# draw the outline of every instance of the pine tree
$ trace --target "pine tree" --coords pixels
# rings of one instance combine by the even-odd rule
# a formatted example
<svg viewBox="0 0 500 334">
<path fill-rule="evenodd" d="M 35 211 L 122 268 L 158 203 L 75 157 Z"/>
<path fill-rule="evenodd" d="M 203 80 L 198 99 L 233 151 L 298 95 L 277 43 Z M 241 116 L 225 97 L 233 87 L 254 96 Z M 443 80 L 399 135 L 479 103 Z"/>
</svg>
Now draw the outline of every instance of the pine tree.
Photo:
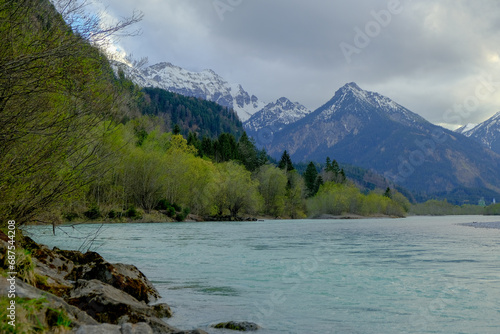
<svg viewBox="0 0 500 334">
<path fill-rule="evenodd" d="M 294 170 L 293 164 L 289 155 L 286 150 L 285 150 L 282 156 L 278 165 L 279 168 L 286 171 L 287 172 Z"/>
<path fill-rule="evenodd" d="M 245 131 L 238 142 L 238 153 L 239 159 L 248 170 L 253 172 L 254 171 L 261 166 L 268 160 L 262 162 L 261 156 L 261 152 L 258 151 L 253 138 L 249 138 Z"/>
<path fill-rule="evenodd" d="M 306 197 L 312 197 L 317 192 L 316 185 L 318 174 L 316 167 L 312 161 L 308 164 L 308 165 L 306 170 L 304 174 L 304 178 L 307 191 Z"/>
<path fill-rule="evenodd" d="M 203 137 L 201 142 L 200 155 L 203 156 L 207 156 L 211 158 L 215 157 L 214 156 L 214 145 L 212 141 L 209 137 Z"/>
<path fill-rule="evenodd" d="M 327 172 L 331 170 L 332 168 L 331 161 L 330 157 L 327 157 L 326 160 L 326 165 L 325 169 Z"/>
<path fill-rule="evenodd" d="M 314 192 L 313 196 L 317 194 L 316 193 L 320 190 L 319 189 L 324 183 L 323 179 L 321 175 L 318 175 L 315 183 Z"/>
<path fill-rule="evenodd" d="M 342 184 L 346 182 L 347 179 L 345 173 L 343 169 L 341 169 L 339 173 L 338 183 L 342 183 Z"/>
<path fill-rule="evenodd" d="M 339 165 L 336 160 L 333 160 L 332 164 L 331 165 L 331 170 L 335 175 L 336 176 L 340 173 L 340 169 Z"/>
<path fill-rule="evenodd" d="M 175 135 L 179 135 L 181 132 L 181 130 L 178 124 L 175 124 L 174 128 L 173 129 L 173 134 Z"/>
</svg>

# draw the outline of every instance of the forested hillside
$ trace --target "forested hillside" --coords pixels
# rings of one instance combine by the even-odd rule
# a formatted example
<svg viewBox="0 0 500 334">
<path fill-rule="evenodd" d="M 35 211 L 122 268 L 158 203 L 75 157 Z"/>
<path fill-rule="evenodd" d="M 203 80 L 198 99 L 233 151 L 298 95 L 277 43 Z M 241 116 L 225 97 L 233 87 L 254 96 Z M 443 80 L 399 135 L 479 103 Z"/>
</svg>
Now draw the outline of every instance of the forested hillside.
<svg viewBox="0 0 500 334">
<path fill-rule="evenodd" d="M 0 190 L 0 219 L 3 225 L 11 218 L 22 224 L 29 222 L 55 223 L 74 220 L 140 219 L 143 215 L 156 214 L 159 220 L 184 220 L 188 213 L 220 219 L 236 219 L 243 215 L 299 218 L 311 213 L 318 215 L 323 213 L 340 214 L 353 210 L 361 214 L 376 214 L 404 215 L 407 201 L 396 192 L 378 190 L 364 196 L 334 165 L 313 172 L 304 178 L 295 169 L 286 151 L 277 166 L 269 162 L 265 151 L 256 150 L 255 144 L 241 129 L 241 125 L 232 111 L 212 103 L 152 89 L 141 90 L 122 75 L 116 75 L 105 56 L 95 45 L 100 34 L 108 35 L 136 21 L 134 17 L 107 29 L 93 21 L 79 22 L 80 28 L 70 27 L 64 21 L 69 16 L 59 14 L 48 0 L 27 0 L 23 1 L 2 1 L 0 7 Z"/>
<path fill-rule="evenodd" d="M 166 131 L 172 131 L 175 125 L 179 126 L 182 134 L 187 136 L 189 132 L 197 133 L 200 137 L 206 136 L 212 138 L 218 137 L 221 133 L 229 133 L 239 138 L 244 131 L 241 122 L 235 112 L 228 108 L 209 101 L 193 97 L 188 97 L 158 88 L 143 88 L 143 98 L 140 104 L 140 108 L 143 114 L 158 116 L 164 125 Z"/>
</svg>

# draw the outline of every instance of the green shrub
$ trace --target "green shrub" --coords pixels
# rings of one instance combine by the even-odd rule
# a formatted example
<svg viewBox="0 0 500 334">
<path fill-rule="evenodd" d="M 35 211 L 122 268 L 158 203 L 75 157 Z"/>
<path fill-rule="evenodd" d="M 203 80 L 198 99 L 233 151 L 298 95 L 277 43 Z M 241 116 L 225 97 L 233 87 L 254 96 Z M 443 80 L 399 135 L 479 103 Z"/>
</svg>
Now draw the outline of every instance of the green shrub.
<svg viewBox="0 0 500 334">
<path fill-rule="evenodd" d="M 171 205 L 168 200 L 164 199 L 161 199 L 158 203 L 155 208 L 155 210 L 168 210 L 171 206 Z"/>
<path fill-rule="evenodd" d="M 176 213 L 174 208 L 170 206 L 169 208 L 168 206 L 167 212 L 167 216 L 172 218 L 173 217 L 174 217 Z"/>
<path fill-rule="evenodd" d="M 142 216 L 139 211 L 134 207 L 136 206 L 131 206 L 126 210 L 125 214 L 125 218 L 126 217 L 133 219 L 138 219 L 142 218 Z"/>
<path fill-rule="evenodd" d="M 93 208 L 88 209 L 90 210 L 84 212 L 85 217 L 86 217 L 89 219 L 93 220 L 97 219 L 101 217 L 101 215 L 99 207 L 95 206 L 91 207 Z"/>
<path fill-rule="evenodd" d="M 486 215 L 500 215 L 500 203 L 498 204 L 494 204 L 489 206 L 485 208 L 484 213 Z"/>
<path fill-rule="evenodd" d="M 114 210 L 112 210 L 108 213 L 107 217 L 111 219 L 118 218 L 120 215 L 121 217 L 121 212 L 118 212 Z"/>
<path fill-rule="evenodd" d="M 72 212 L 68 213 L 67 213 L 63 215 L 64 219 L 70 222 L 74 220 L 75 219 L 80 217 L 78 213 Z"/>
</svg>

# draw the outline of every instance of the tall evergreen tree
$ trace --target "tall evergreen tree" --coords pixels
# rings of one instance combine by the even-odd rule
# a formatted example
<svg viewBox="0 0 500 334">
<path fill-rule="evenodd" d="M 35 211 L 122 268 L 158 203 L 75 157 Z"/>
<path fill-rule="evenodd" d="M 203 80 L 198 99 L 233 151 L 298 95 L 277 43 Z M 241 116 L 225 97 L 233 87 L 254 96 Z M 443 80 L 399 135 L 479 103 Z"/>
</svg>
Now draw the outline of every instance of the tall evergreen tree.
<svg viewBox="0 0 500 334">
<path fill-rule="evenodd" d="M 212 140 L 208 137 L 206 137 L 204 136 L 201 141 L 200 154 L 202 156 L 206 156 L 212 158 L 214 158 L 214 144 Z"/>
<path fill-rule="evenodd" d="M 330 171 L 332 168 L 331 161 L 330 157 L 327 157 L 326 160 L 326 164 L 325 169 L 326 171 Z"/>
<path fill-rule="evenodd" d="M 282 156 L 278 165 L 279 168 L 288 172 L 294 170 L 293 164 L 289 155 L 286 150 L 285 150 Z"/>
<path fill-rule="evenodd" d="M 248 170 L 253 172 L 258 168 L 267 162 L 267 159 L 263 160 L 262 157 L 262 152 L 257 149 L 254 139 L 247 136 L 245 131 L 238 142 L 238 153 L 239 159 Z"/>
<path fill-rule="evenodd" d="M 214 146 L 214 157 L 216 162 L 223 162 L 233 160 L 238 160 L 238 150 L 237 143 L 235 138 L 232 134 L 224 133 L 219 136 L 218 140 L 215 141 Z"/>
<path fill-rule="evenodd" d="M 306 170 L 304 174 L 304 178 L 307 192 L 305 197 L 312 197 L 317 191 L 316 187 L 317 185 L 318 172 L 313 162 L 311 161 L 308 165 Z"/>
</svg>

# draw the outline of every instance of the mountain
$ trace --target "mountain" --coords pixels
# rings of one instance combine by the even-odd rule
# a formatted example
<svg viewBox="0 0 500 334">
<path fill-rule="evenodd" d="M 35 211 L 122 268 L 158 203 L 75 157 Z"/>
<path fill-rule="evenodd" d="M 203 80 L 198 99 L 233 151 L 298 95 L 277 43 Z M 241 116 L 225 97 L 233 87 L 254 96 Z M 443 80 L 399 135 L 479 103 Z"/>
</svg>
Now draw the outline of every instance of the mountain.
<svg viewBox="0 0 500 334">
<path fill-rule="evenodd" d="M 500 111 L 492 117 L 482 123 L 475 126 L 474 127 L 464 128 L 460 133 L 477 141 L 481 143 L 487 147 L 500 154 Z"/>
<path fill-rule="evenodd" d="M 454 131 L 458 133 L 463 134 L 466 132 L 467 132 L 472 129 L 478 125 L 477 123 L 469 123 L 455 130 Z"/>
<path fill-rule="evenodd" d="M 248 134 L 262 141 L 262 134 L 266 135 L 270 135 L 283 129 L 284 127 L 297 121 L 308 115 L 311 111 L 301 104 L 297 102 L 293 102 L 285 97 L 281 97 L 276 102 L 267 104 L 264 108 L 251 116 L 244 124 L 245 129 L 247 130 Z M 262 129 L 266 129 L 265 133 L 259 133 Z"/>
<path fill-rule="evenodd" d="M 327 156 L 338 161 L 374 170 L 395 182 L 411 190 L 428 194 L 452 190 L 458 187 L 473 188 L 487 188 L 500 194 L 500 156 L 487 148 L 463 136 L 433 124 L 388 98 L 376 93 L 363 90 L 354 83 L 349 83 L 338 90 L 330 101 L 298 121 L 287 126 L 274 135 L 271 142 L 265 146 L 269 154 L 278 158 L 284 150 L 288 151 L 294 161 L 324 161 Z"/>
<path fill-rule="evenodd" d="M 186 96 L 190 96 L 204 99 L 232 109 L 237 113 L 241 121 L 247 120 L 254 114 L 265 106 L 265 103 L 259 100 L 255 95 L 251 95 L 244 90 L 240 84 L 230 84 L 212 70 L 204 70 L 200 72 L 196 72 L 190 71 L 166 62 L 159 63 L 145 68 L 139 68 L 120 62 L 114 61 L 113 65 L 115 69 L 120 69 L 136 84 L 142 87 L 151 87 L 160 88 Z"/>
</svg>

